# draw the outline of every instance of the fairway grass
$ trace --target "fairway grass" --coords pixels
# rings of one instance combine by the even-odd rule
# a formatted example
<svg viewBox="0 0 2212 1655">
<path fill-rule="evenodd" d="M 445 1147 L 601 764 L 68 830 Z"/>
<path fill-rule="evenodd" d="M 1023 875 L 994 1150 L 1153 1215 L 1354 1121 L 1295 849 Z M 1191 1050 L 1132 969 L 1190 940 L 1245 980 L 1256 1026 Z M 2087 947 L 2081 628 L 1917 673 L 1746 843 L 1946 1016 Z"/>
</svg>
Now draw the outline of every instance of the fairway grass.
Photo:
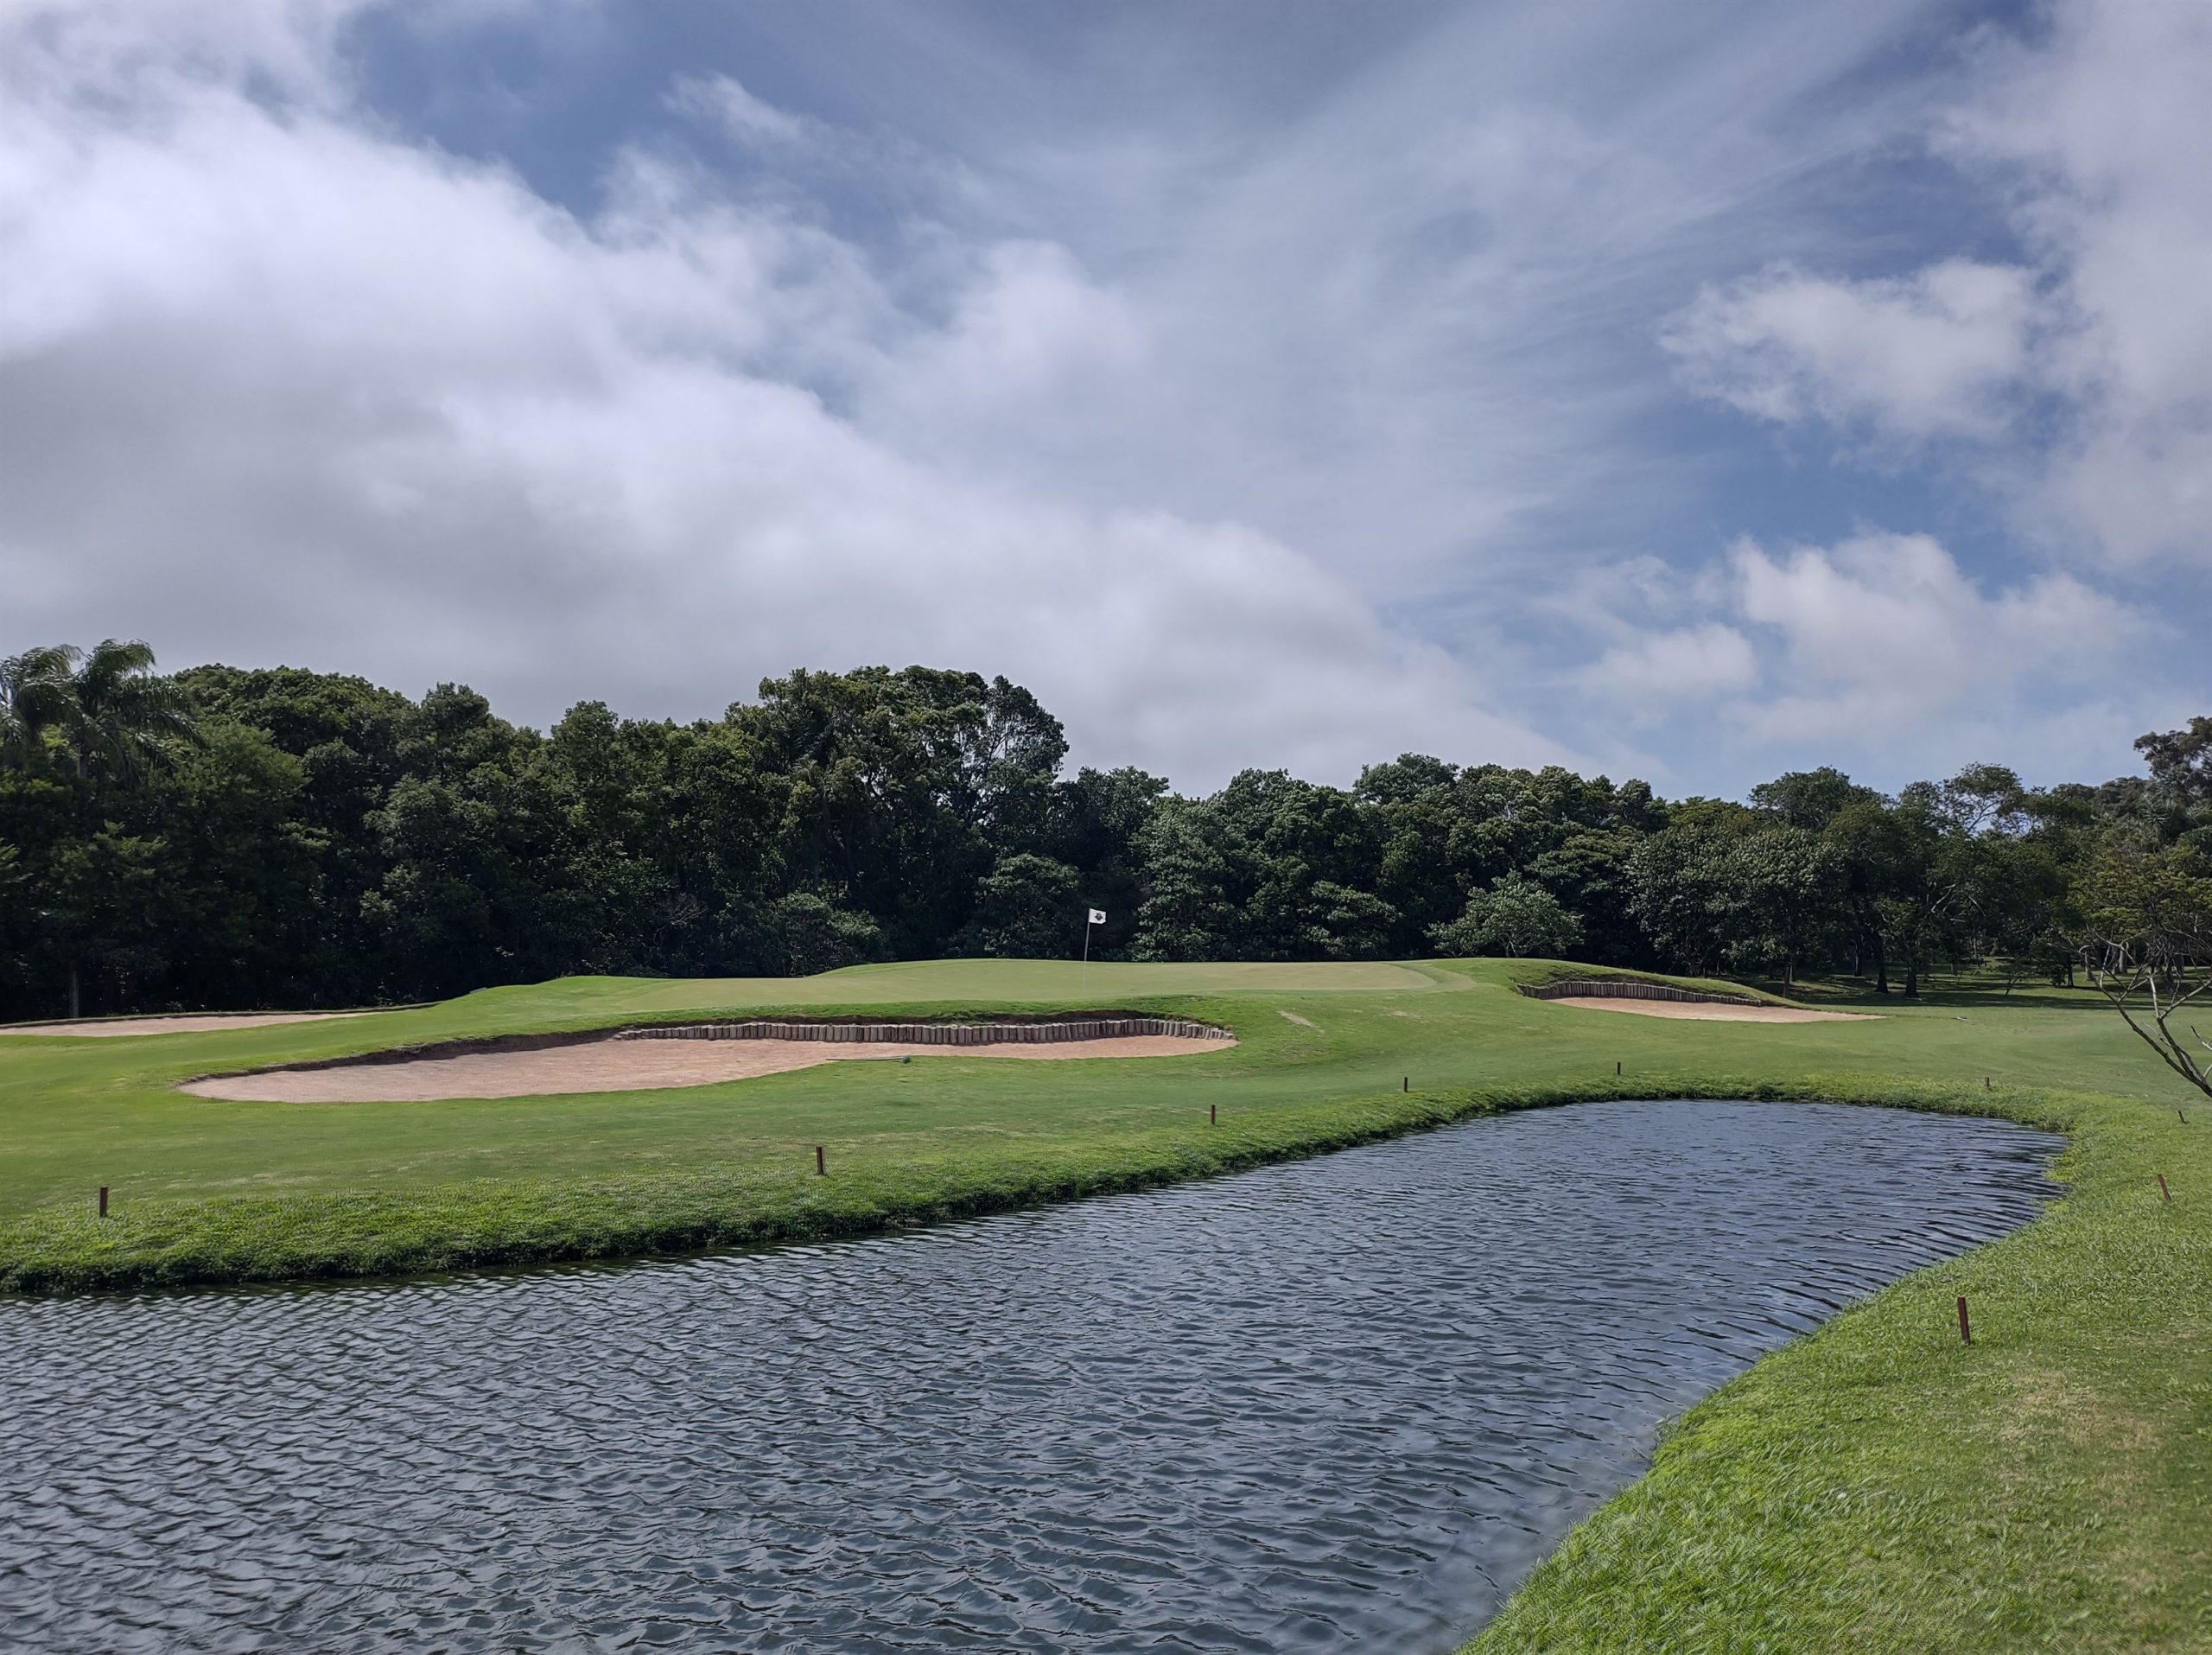
<svg viewBox="0 0 2212 1655">
<path fill-rule="evenodd" d="M 1546 963 L 1157 966 L 970 960 L 870 967 L 797 981 L 571 979 L 359 1020 L 118 1039 L 0 1038 L 0 1287 L 41 1292 L 430 1270 L 849 1233 L 1219 1173 L 1505 1109 L 1611 1097 L 1818 1098 L 2000 1116 L 2069 1133 L 2063 1200 L 2027 1231 L 1898 1283 L 1760 1363 L 1680 1421 L 1647 1476 L 1583 1524 L 1470 1647 L 1473 1650 L 2208 1650 L 2212 1633 L 2212 1120 L 2090 996 L 2052 990 L 1819 1004 L 1885 1014 L 1872 1021 L 1769 1026 L 1630 1018 L 1520 996 L 1514 983 L 1592 972 Z M 824 1067 L 681 1091 L 346 1106 L 219 1102 L 175 1092 L 192 1075 L 445 1041 L 741 1012 L 881 1012 L 915 1016 L 1108 1009 L 1188 1016 L 1227 1025 L 1240 1044 L 1202 1057 L 1019 1065 L 945 1055 Z M 1960 1346 L 1952 1305 L 1970 1297 L 1976 1343 Z"/>
</svg>

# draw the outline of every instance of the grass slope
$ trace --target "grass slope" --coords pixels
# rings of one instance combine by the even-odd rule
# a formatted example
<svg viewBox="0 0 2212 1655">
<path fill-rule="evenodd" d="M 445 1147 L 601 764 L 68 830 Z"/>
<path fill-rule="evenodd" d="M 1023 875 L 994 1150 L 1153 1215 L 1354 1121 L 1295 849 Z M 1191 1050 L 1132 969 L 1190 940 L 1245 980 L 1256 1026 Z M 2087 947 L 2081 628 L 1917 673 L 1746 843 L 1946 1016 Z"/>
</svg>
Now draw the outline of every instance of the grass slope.
<svg viewBox="0 0 2212 1655">
<path fill-rule="evenodd" d="M 1998 1114 L 2070 1131 L 2067 1199 L 2030 1231 L 1901 1283 L 1764 1362 L 1686 1416 L 1645 1478 L 1586 1523 L 1471 1647 L 1475 1650 L 2199 1650 L 2212 1648 L 2212 1123 L 2086 996 L 1955 992 L 1869 1022 L 1775 1026 L 1674 1022 L 1529 1001 L 1511 983 L 1561 974 L 1552 964 L 1154 967 L 951 961 L 862 969 L 799 982 L 571 980 L 356 1021 L 105 1041 L 0 1037 L 0 1284 L 31 1290 L 413 1270 L 834 1233 L 1194 1176 L 1500 1109 L 1604 1096 L 1821 1097 Z M 948 1055 L 900 1064 L 843 1065 L 690 1091 L 437 1104 L 284 1105 L 192 1099 L 169 1089 L 191 1073 L 423 1041 L 756 1009 L 951 1013 L 1100 1006 L 1175 1010 L 1229 1023 L 1240 1046 L 1187 1059 L 1032 1065 Z M 1958 1291 L 1972 1297 L 1978 1342 L 1958 1346 L 1950 1307 Z M 92 1189 L 114 1187 L 115 1217 L 92 1217 Z M 832 1176 L 812 1175 L 813 1144 L 827 1145 Z"/>
</svg>

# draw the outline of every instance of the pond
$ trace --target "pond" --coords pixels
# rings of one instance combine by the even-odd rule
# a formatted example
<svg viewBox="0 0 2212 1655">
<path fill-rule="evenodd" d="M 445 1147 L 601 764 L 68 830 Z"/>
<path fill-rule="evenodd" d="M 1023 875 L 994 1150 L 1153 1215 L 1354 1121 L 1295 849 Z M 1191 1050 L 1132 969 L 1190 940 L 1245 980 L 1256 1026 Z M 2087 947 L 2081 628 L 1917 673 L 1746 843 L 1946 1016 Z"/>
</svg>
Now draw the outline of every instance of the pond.
<svg viewBox="0 0 2212 1655">
<path fill-rule="evenodd" d="M 1579 1518 L 1640 1473 L 1662 1422 L 1767 1352 L 1891 1280 L 2023 1225 L 2056 1190 L 2042 1175 L 2058 1139 L 2005 1124 L 1819 1104 L 1638 1102 L 1534 1111 L 1211 1181 L 866 1240 L 691 1259 L 379 1284 L 0 1304 L 0 1647 L 51 1651 L 297 1648 L 1131 1651 L 1452 1650 Z"/>
</svg>

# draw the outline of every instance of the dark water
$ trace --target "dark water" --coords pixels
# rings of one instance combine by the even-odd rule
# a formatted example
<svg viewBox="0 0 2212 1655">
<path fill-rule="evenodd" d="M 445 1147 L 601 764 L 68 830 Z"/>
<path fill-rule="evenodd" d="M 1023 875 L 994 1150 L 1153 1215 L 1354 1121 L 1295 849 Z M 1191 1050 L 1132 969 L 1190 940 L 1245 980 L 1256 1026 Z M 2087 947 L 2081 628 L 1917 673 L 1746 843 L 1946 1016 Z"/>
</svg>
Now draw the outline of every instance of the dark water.
<svg viewBox="0 0 2212 1655">
<path fill-rule="evenodd" d="M 2056 1139 L 2004 1125 L 1821 1105 L 1637 1103 L 1518 1115 L 1196 1186 L 961 1225 L 907 1237 L 683 1262 L 382 1286 L 0 1304 L 0 1645 L 10 1649 L 1450 1650 L 1574 1521 L 1640 1471 L 1662 1419 L 1853 1297 L 2031 1219 Z"/>
</svg>

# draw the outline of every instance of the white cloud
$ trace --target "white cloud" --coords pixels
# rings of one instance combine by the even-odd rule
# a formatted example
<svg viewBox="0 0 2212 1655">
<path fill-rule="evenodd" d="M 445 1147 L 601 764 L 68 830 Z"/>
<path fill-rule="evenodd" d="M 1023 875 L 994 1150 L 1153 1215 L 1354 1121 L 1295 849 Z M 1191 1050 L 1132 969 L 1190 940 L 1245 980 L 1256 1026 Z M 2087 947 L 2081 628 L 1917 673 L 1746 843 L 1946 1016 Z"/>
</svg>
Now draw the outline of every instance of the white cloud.
<svg viewBox="0 0 2212 1655">
<path fill-rule="evenodd" d="M 1694 730 L 1742 786 L 1791 764 L 1836 762 L 1885 786 L 1951 773 L 1967 761 L 1998 758 L 2040 781 L 2103 775 L 2120 767 L 2133 735 L 2185 719 L 2191 692 L 2154 667 L 2172 638 L 2164 622 L 2066 574 L 2047 573 L 2005 583 L 1974 579 L 1941 543 L 1926 535 L 1866 532 L 1829 545 L 1767 547 L 1746 538 L 1693 578 L 1662 583 L 1642 562 L 1626 563 L 1608 590 L 1589 589 L 1583 618 L 1610 641 L 1600 658 L 1573 678 L 1588 709 L 1634 735 Z M 1677 779 L 1662 764 L 1655 779 L 1669 785 L 1710 787 L 1706 774 Z"/>
<path fill-rule="evenodd" d="M 1694 450 L 1651 340 L 1662 317 L 1703 290 L 1675 335 L 1715 395 L 1772 417 L 2011 453 L 2042 415 L 2016 419 L 2017 398 L 2170 411 L 2067 426 L 2071 445 L 2023 490 L 2136 545 L 2186 529 L 2204 375 L 2083 321 L 2092 262 L 2064 226 L 2112 194 L 2088 161 L 2081 205 L 2037 231 L 2021 263 L 1979 247 L 1917 276 L 1840 279 L 1836 182 L 1902 129 L 1923 125 L 1929 70 L 1892 49 L 1950 14 L 1939 0 L 1414 8 L 1385 22 L 1318 10 L 1282 17 L 1283 52 L 1255 55 L 1205 8 L 1007 30 L 944 6 L 884 12 L 864 32 L 810 14 L 767 31 L 765 52 L 702 53 L 634 107 L 591 106 L 635 142 L 545 170 L 605 166 L 574 206 L 361 102 L 353 53 L 358 13 L 384 29 L 450 31 L 457 61 L 485 17 L 542 44 L 538 5 L 572 23 L 575 60 L 630 10 L 586 0 L 476 0 L 456 10 L 370 0 L 28 0 L 0 16 L 0 579 L 17 640 L 143 631 L 172 659 L 270 658 L 368 672 L 405 686 L 463 673 L 524 716 L 604 694 L 628 711 L 691 715 L 800 661 L 966 664 L 1022 678 L 1070 722 L 1087 758 L 1143 761 L 1205 786 L 1237 763 L 1287 764 L 1318 776 L 1409 746 L 1469 760 L 1559 757 L 1631 723 L 1691 730 L 1690 786 L 1730 761 L 1690 721 L 1717 708 L 1726 738 L 1827 739 L 1801 703 L 1861 697 L 1802 608 L 1816 557 L 1833 588 L 1823 599 L 1942 621 L 1934 641 L 2069 589 L 2018 579 L 1905 578 L 1911 558 L 1827 550 L 1760 555 L 1769 614 L 1750 614 L 1739 565 L 1677 572 L 1744 519 L 1708 495 L 1722 456 Z M 1961 164 L 2028 176 L 2034 200 L 2072 201 L 2064 169 L 2034 147 L 2055 122 L 2131 178 L 2126 135 L 1994 99 L 1948 130 Z M 1929 703 L 1962 721 L 2000 704 L 2016 735 L 2038 728 L 2013 677 Z M 486 150 L 524 142 L 526 91 L 505 105 Z M 2026 86 L 2033 54 L 1986 67 L 1991 86 Z"/>
<path fill-rule="evenodd" d="M 870 430 L 906 451 L 958 466 L 986 455 L 994 468 L 1048 475 L 1120 439 L 1117 422 L 1127 411 L 1129 387 L 1157 367 L 1156 346 L 1142 312 L 1128 297 L 1094 281 L 1065 247 L 1052 243 L 1014 241 L 995 245 L 983 254 L 944 326 L 911 338 L 884 353 L 860 391 L 859 417 Z"/>
<path fill-rule="evenodd" d="M 2170 557 L 2202 564 L 2212 558 L 2212 12 L 2197 0 L 2059 0 L 2031 41 L 1988 45 L 1976 64 L 1977 86 L 1939 124 L 1937 151 L 2008 205 L 2030 266 L 1945 259 L 1904 277 L 1865 282 L 1783 268 L 1705 290 L 1664 336 L 1695 390 L 1770 420 L 1859 425 L 1899 439 L 1970 438 L 1981 446 L 1966 461 L 2026 533 L 2061 551 L 2083 539 L 2124 564 Z"/>
<path fill-rule="evenodd" d="M 1484 707 L 1478 683 L 1440 650 L 1390 633 L 1345 582 L 1266 532 L 1141 507 L 1094 509 L 897 449 L 832 408 L 813 385 L 906 372 L 953 417 L 993 391 L 1033 410 L 1142 347 L 1141 332 L 1063 249 L 1025 240 L 986 247 L 941 326 L 893 303 L 858 251 L 821 229 L 703 193 L 682 168 L 629 156 L 602 215 L 582 220 L 544 201 L 507 171 L 400 142 L 350 111 L 325 11 L 308 31 L 270 7 L 227 34 L 215 10 L 192 46 L 130 33 L 121 13 L 36 9 L 0 26 L 0 261 L 12 284 L 0 318 L 0 406 L 15 411 L 0 456 L 0 575 L 17 640 L 110 632 L 152 637 L 169 659 L 290 659 L 417 687 L 458 673 L 537 718 L 587 693 L 637 712 L 703 713 L 793 665 L 967 664 L 1025 679 L 1070 722 L 1085 757 L 1150 764 L 1199 786 L 1249 761 L 1337 777 L 1400 747 L 1537 762 L 1565 751 Z M 299 95 L 276 103 L 256 95 L 262 64 L 278 63 Z"/>
<path fill-rule="evenodd" d="M 740 141 L 773 144 L 799 144 L 812 142 L 822 130 L 821 124 L 779 108 L 753 94 L 734 77 L 725 74 L 685 76 L 670 95 L 673 107 L 713 120 Z"/>
<path fill-rule="evenodd" d="M 1580 684 L 1636 723 L 1654 722 L 1682 703 L 1707 703 L 1725 696 L 1740 696 L 1756 685 L 1759 670 L 1752 642 L 1738 628 L 1718 621 L 1656 633 L 1611 648 L 1578 675 Z"/>
<path fill-rule="evenodd" d="M 2047 487 L 2037 490 L 2117 558 L 2137 562 L 2166 554 L 2212 562 L 2212 11 L 2196 0 L 2072 1 L 2056 9 L 2047 40 L 1993 54 L 1984 93 L 1955 113 L 1947 149 L 1961 164 L 1990 171 L 2018 190 L 2022 232 L 2058 280 L 2078 326 L 2043 366 L 2042 380 L 2069 403 L 2073 419 L 2051 456 Z"/>
<path fill-rule="evenodd" d="M 2145 621 L 2120 603 L 2066 575 L 2044 575 L 1989 595 L 1966 576 L 1944 547 L 1926 535 L 1869 533 L 1824 548 L 1799 546 L 1775 555 L 1747 539 L 1732 550 L 1736 612 L 1760 637 L 1772 659 L 1769 677 L 1789 690 L 1740 714 L 1746 732 L 1760 742 L 1916 742 L 1929 721 L 1967 716 L 2020 722 L 2016 691 L 2023 685 L 2091 684 L 2124 665 L 2119 651 L 2148 634 Z"/>
<path fill-rule="evenodd" d="M 1662 334 L 1662 345 L 1679 360 L 1693 389 L 1764 418 L 1787 423 L 1817 417 L 1846 425 L 1860 422 L 1907 436 L 1995 436 L 2003 429 L 2026 366 L 2040 307 L 2031 271 L 1952 259 L 1905 278 L 1853 282 L 1815 277 L 1784 264 L 1725 287 L 1709 287 Z"/>
</svg>

